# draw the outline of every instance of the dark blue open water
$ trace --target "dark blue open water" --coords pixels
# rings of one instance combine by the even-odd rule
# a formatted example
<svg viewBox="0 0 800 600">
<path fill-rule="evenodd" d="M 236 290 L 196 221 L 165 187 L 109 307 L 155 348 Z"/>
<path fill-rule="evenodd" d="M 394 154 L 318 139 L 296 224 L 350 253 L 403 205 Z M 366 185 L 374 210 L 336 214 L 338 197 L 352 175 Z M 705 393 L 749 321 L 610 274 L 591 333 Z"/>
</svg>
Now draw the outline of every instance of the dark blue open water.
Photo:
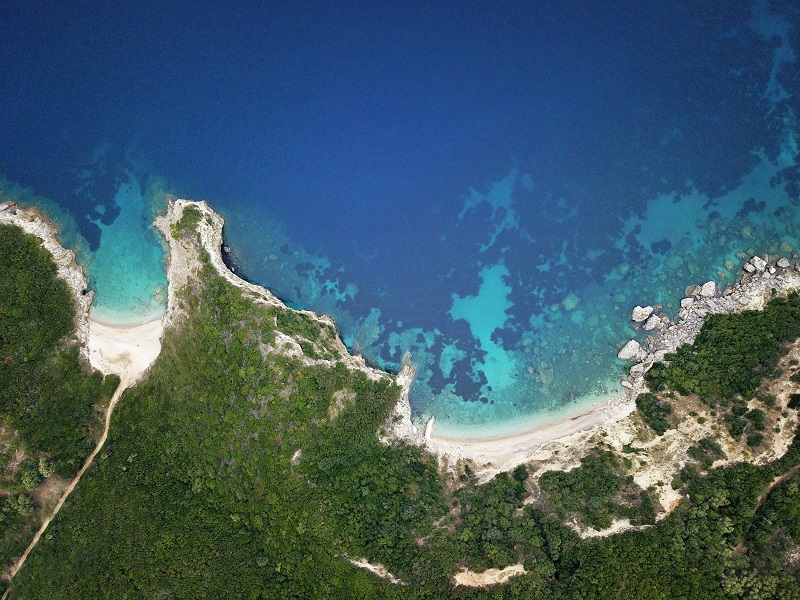
<svg viewBox="0 0 800 600">
<path fill-rule="evenodd" d="M 245 3 L 233 9 L 202 8 L 193 3 L 4 3 L 0 8 L 0 110 L 2 197 L 47 204 L 64 228 L 64 242 L 80 250 L 97 293 L 94 317 L 111 322 L 140 321 L 164 309 L 163 249 L 148 224 L 168 193 L 208 201 L 227 218 L 226 239 L 240 271 L 293 305 L 333 314 L 349 347 L 386 368 L 396 368 L 407 350 L 420 369 L 411 402 L 418 417 L 435 413 L 444 429 L 483 431 L 608 396 L 620 378 L 616 347 L 633 335 L 628 310 L 636 303 L 660 303 L 673 315 L 684 288 L 690 283 L 733 281 L 744 258 L 754 253 L 794 254 L 800 246 L 798 127 L 800 9 L 791 2 L 561 2 L 428 3 Z"/>
</svg>

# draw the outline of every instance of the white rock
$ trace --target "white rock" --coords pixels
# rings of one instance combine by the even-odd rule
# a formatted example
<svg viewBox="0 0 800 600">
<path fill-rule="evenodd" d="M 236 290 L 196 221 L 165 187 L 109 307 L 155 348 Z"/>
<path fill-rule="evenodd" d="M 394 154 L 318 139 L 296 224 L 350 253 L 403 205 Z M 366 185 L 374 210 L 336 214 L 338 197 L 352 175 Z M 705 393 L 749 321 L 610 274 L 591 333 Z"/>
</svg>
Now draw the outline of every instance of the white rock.
<svg viewBox="0 0 800 600">
<path fill-rule="evenodd" d="M 774 266 L 769 266 L 768 270 L 770 274 L 775 274 L 777 270 Z"/>
<path fill-rule="evenodd" d="M 696 285 L 691 285 L 686 288 L 685 291 L 685 295 L 688 296 L 696 296 L 700 294 L 701 290 L 701 286 L 694 284 Z"/>
<path fill-rule="evenodd" d="M 700 295 L 707 298 L 712 297 L 716 294 L 716 284 L 712 281 L 708 281 L 702 285 L 700 291 Z"/>
<path fill-rule="evenodd" d="M 632 309 L 631 316 L 631 320 L 635 322 L 641 322 L 646 320 L 650 316 L 654 309 L 650 306 L 642 307 L 637 305 Z"/>
<path fill-rule="evenodd" d="M 644 330 L 652 330 L 656 328 L 661 326 L 661 320 L 656 314 L 651 314 L 646 321 L 643 326 Z"/>
<path fill-rule="evenodd" d="M 783 268 L 788 268 L 790 267 L 790 263 L 788 259 L 784 257 L 777 261 L 777 266 Z"/>
<path fill-rule="evenodd" d="M 745 263 L 743 267 L 746 272 L 751 273 L 755 272 L 756 271 L 756 267 L 752 265 L 752 264 L 748 262 L 749 263 Z"/>
<path fill-rule="evenodd" d="M 759 271 L 764 271 L 767 265 L 766 261 L 761 258 L 757 256 L 753 256 L 749 262 Z"/>
<path fill-rule="evenodd" d="M 681 300 L 680 304 L 681 308 L 685 308 L 687 309 L 691 307 L 694 303 L 694 298 L 688 297 L 686 297 Z"/>
<path fill-rule="evenodd" d="M 622 379 L 620 383 L 622 387 L 631 390 L 634 388 L 633 384 L 629 381 L 625 379 Z"/>
<path fill-rule="evenodd" d="M 638 341 L 634 340 L 629 340 L 620 350 L 618 353 L 618 359 L 625 361 L 629 361 L 634 360 L 639 353 L 642 349 Z"/>
</svg>

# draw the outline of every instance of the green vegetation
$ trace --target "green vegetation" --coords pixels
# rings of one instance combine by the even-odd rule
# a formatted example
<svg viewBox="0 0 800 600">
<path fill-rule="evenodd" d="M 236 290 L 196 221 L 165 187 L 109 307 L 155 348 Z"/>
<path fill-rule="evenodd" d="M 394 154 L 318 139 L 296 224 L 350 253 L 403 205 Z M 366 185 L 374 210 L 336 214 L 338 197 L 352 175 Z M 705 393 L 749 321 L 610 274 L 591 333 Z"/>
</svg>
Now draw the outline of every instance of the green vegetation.
<svg viewBox="0 0 800 600">
<path fill-rule="evenodd" d="M 785 343 L 796 339 L 800 334 L 800 296 L 794 294 L 786 298 L 775 298 L 762 312 L 746 311 L 734 314 L 710 315 L 693 344 L 687 344 L 665 358 L 669 365 L 657 364 L 647 373 L 648 383 L 653 390 L 672 389 L 685 395 L 696 393 L 711 407 L 739 396 L 750 400 L 764 377 L 774 376 L 779 358 L 785 353 Z"/>
<path fill-rule="evenodd" d="M 626 477 L 624 467 L 612 451 L 605 450 L 595 452 L 584 457 L 579 467 L 569 471 L 548 471 L 541 476 L 539 483 L 546 496 L 547 501 L 561 520 L 572 519 L 596 529 L 604 529 L 610 526 L 614 518 L 629 518 L 632 524 L 644 524 L 653 523 L 655 518 L 655 506 L 648 492 L 635 485 L 632 480 Z"/>
<path fill-rule="evenodd" d="M 646 423 L 661 436 L 673 425 L 668 418 L 672 413 L 672 408 L 670 404 L 666 399 L 662 399 L 651 393 L 640 393 L 636 399 L 636 405 L 643 417 Z"/>
<path fill-rule="evenodd" d="M 213 273 L 206 259 L 205 270 L 183 297 L 188 315 L 180 330 L 169 331 L 149 378 L 124 394 L 114 417 L 107 445 L 14 581 L 13 598 L 169 597 L 174 598 L 543 598 L 561 600 L 576 598 L 796 598 L 800 573 L 789 555 L 794 548 L 797 495 L 791 474 L 800 462 L 799 438 L 780 461 L 765 466 L 735 465 L 703 475 L 689 466 L 679 476 L 688 496 L 670 516 L 653 525 L 655 511 L 649 491 L 636 488 L 627 472 L 633 462 L 600 448 L 569 473 L 548 472 L 539 481 L 545 496 L 530 504 L 528 474 L 523 466 L 479 486 L 466 466 L 454 481 L 439 475 L 432 459 L 409 445 L 382 446 L 375 437 L 400 392 L 386 379 L 377 382 L 341 366 L 303 366 L 299 361 L 263 351 L 275 341 L 276 323 L 281 323 L 325 353 L 328 335 L 302 330 L 319 324 L 281 315 L 278 308 L 253 303 Z M 503 586 L 482 590 L 452 586 L 450 578 L 462 565 L 477 571 L 521 562 L 529 572 Z M 652 526 L 608 537 L 582 540 L 562 523 L 566 517 L 601 528 L 616 516 Z M 350 564 L 344 555 L 382 563 L 407 585 L 394 585 Z M 703 466 L 721 451 L 714 440 L 701 440 L 690 453 Z M 53 466 L 28 462 L 19 486 L 33 485 Z M 757 433 L 759 412 L 731 413 Z M 342 392 L 356 398 L 330 409 Z M 7 514 L 14 520 L 29 508 L 19 505 Z M 787 479 L 770 492 L 774 477 L 788 473 Z"/>
<path fill-rule="evenodd" d="M 699 463 L 705 469 L 709 469 L 716 460 L 722 459 L 726 456 L 719 443 L 712 438 L 707 437 L 698 441 L 697 445 L 693 445 L 688 448 L 688 455 Z"/>
<path fill-rule="evenodd" d="M 747 445 L 753 447 L 762 445 L 769 420 L 762 409 L 748 409 L 748 401 L 755 397 L 757 389 L 764 379 L 778 376 L 778 361 L 786 352 L 788 343 L 800 337 L 800 296 L 793 294 L 786 298 L 774 298 L 762 312 L 749 311 L 733 314 L 713 315 L 708 318 L 693 344 L 687 344 L 665 357 L 666 363 L 654 365 L 646 375 L 648 384 L 656 393 L 671 390 L 684 394 L 698 394 L 702 402 L 718 410 L 730 434 L 735 438 L 745 437 Z M 637 404 L 647 422 L 660 434 L 670 425 L 659 408 L 665 401 L 659 400 L 656 394 L 643 394 L 644 399 L 637 399 Z M 767 408 L 774 408 L 774 398 L 758 395 Z"/>
<path fill-rule="evenodd" d="M 182 234 L 190 232 L 195 232 L 202 218 L 202 213 L 195 205 L 188 205 L 184 207 L 181 218 L 171 226 L 172 235 L 177 237 Z"/>
<path fill-rule="evenodd" d="M 0 339 L 0 464 L 3 470 L 0 481 L 0 564 L 5 565 L 26 546 L 39 522 L 40 507 L 34 495 L 45 479 L 55 474 L 64 478 L 72 477 L 93 447 L 102 425 L 102 412 L 118 383 L 115 377 L 103 378 L 99 372 L 91 373 L 79 362 L 77 343 L 69 337 L 74 333 L 75 306 L 67 285 L 56 276 L 56 266 L 49 253 L 41 247 L 39 240 L 15 227 L 2 225 L 0 229 Z"/>
</svg>

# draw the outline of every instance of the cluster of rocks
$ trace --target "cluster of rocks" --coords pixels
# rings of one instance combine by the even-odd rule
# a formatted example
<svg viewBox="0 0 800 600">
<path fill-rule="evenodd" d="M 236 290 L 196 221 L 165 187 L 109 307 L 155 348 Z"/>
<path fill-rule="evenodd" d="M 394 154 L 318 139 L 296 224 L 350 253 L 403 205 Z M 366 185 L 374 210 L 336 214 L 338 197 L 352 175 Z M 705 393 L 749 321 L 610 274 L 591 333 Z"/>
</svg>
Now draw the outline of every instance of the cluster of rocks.
<svg viewBox="0 0 800 600">
<path fill-rule="evenodd" d="M 666 354 L 673 352 L 681 345 L 694 342 L 708 314 L 727 314 L 749 309 L 761 310 L 771 298 L 800 290 L 800 256 L 794 255 L 793 260 L 783 257 L 772 263 L 768 257 L 753 256 L 743 267 L 743 273 L 737 282 L 721 291 L 713 281 L 687 287 L 675 322 L 670 321 L 666 315 L 657 313 L 661 306 L 635 306 L 631 312 L 631 320 L 648 330 L 655 330 L 642 344 L 631 338 L 619 351 L 618 356 L 620 360 L 636 362 L 630 369 L 629 377 L 621 382 L 623 387 L 635 393 L 645 390 L 643 375 L 657 362 L 663 361 Z"/>
</svg>

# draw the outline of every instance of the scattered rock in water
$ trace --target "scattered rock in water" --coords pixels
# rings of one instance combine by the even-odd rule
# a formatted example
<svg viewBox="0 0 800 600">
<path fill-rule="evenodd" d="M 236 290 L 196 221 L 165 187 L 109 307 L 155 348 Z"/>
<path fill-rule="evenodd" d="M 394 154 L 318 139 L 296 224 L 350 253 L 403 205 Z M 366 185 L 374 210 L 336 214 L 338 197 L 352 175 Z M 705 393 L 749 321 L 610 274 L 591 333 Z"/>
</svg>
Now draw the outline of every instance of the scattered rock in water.
<svg viewBox="0 0 800 600">
<path fill-rule="evenodd" d="M 678 255 L 674 255 L 669 259 L 667 260 L 666 264 L 670 269 L 675 270 L 679 269 L 683 265 L 684 261 L 682 257 Z"/>
<path fill-rule="evenodd" d="M 789 254 L 789 253 L 793 252 L 794 248 L 793 247 L 789 242 L 785 241 L 784 241 L 779 245 L 779 250 L 783 253 Z"/>
<path fill-rule="evenodd" d="M 766 261 L 758 256 L 753 256 L 749 262 L 752 266 L 754 266 L 757 271 L 762 272 L 766 269 L 767 265 Z"/>
<path fill-rule="evenodd" d="M 651 314 L 646 321 L 643 326 L 644 330 L 650 331 L 657 328 L 661 326 L 662 324 L 660 317 L 654 314 Z"/>
<path fill-rule="evenodd" d="M 724 265 L 725 269 L 732 272 L 735 267 L 735 263 L 731 260 L 729 259 L 724 261 Z"/>
<path fill-rule="evenodd" d="M 642 350 L 642 348 L 638 341 L 634 340 L 629 340 L 620 350 L 618 353 L 618 359 L 625 361 L 631 361 L 636 359 L 639 354 Z"/>
<path fill-rule="evenodd" d="M 749 239 L 752 234 L 752 230 L 750 226 L 749 225 L 744 227 L 743 227 L 741 231 L 741 236 L 745 239 Z"/>
<path fill-rule="evenodd" d="M 790 263 L 788 259 L 784 257 L 777 261 L 777 266 L 781 268 L 788 268 L 790 267 Z"/>
<path fill-rule="evenodd" d="M 638 305 L 632 309 L 631 316 L 631 320 L 638 323 L 644 321 L 651 315 L 654 310 L 652 306 L 647 306 L 643 307 Z"/>
<path fill-rule="evenodd" d="M 701 286 L 694 284 L 696 285 L 691 285 L 686 287 L 685 290 L 685 296 L 696 296 L 700 295 L 701 290 Z"/>
<path fill-rule="evenodd" d="M 748 262 L 749 263 L 745 263 L 743 267 L 744 269 L 747 273 L 753 273 L 756 271 L 756 267 L 751 264 Z"/>
<path fill-rule="evenodd" d="M 695 302 L 694 298 L 690 297 L 686 297 L 681 300 L 680 303 L 681 308 L 685 308 L 687 309 L 691 307 L 694 303 Z"/>
</svg>

